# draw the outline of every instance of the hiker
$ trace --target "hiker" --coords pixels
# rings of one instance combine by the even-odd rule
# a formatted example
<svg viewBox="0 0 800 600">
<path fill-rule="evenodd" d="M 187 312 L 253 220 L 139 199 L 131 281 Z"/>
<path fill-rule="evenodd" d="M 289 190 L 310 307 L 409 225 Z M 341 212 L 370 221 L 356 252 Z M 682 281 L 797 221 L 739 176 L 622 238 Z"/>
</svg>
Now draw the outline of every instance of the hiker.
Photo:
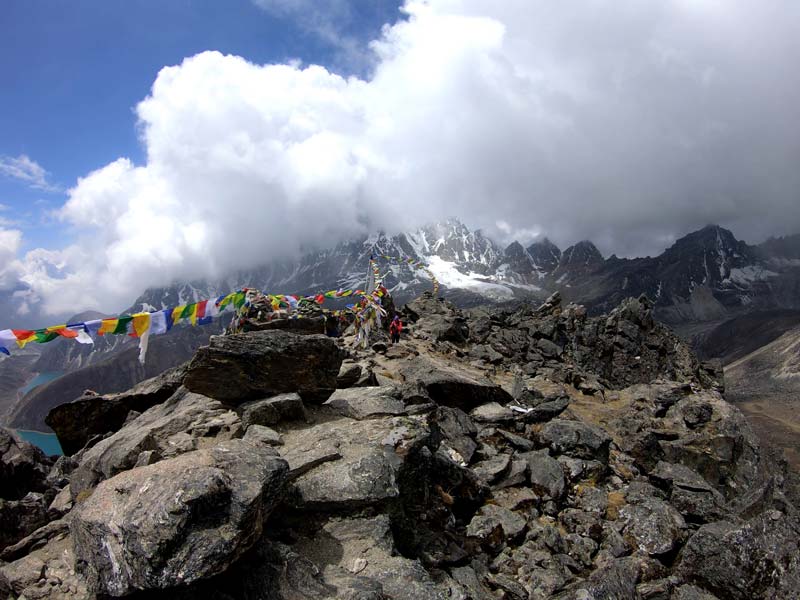
<svg viewBox="0 0 800 600">
<path fill-rule="evenodd" d="M 339 319 L 335 315 L 331 314 L 327 314 L 325 317 L 325 326 L 326 336 L 336 338 L 340 336 L 339 329 Z"/>
<path fill-rule="evenodd" d="M 390 335 L 392 344 L 399 343 L 400 339 L 400 334 L 402 330 L 402 323 L 398 315 L 395 315 L 390 325 L 389 330 Z"/>
</svg>

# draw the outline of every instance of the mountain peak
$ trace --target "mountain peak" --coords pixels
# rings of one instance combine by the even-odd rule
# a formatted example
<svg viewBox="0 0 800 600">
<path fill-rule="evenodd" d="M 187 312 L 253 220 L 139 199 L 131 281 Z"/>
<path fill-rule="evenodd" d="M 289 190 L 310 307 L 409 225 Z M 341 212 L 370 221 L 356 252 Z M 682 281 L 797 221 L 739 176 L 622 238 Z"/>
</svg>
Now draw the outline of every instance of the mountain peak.
<svg viewBox="0 0 800 600">
<path fill-rule="evenodd" d="M 561 258 L 561 250 L 546 237 L 545 237 L 531 244 L 527 249 L 528 253 L 531 257 L 538 268 L 543 272 L 550 273 L 557 267 Z"/>
<path fill-rule="evenodd" d="M 592 265 L 602 263 L 604 259 L 602 255 L 593 243 L 588 240 L 582 240 L 565 250 L 561 258 L 561 265 Z"/>
</svg>

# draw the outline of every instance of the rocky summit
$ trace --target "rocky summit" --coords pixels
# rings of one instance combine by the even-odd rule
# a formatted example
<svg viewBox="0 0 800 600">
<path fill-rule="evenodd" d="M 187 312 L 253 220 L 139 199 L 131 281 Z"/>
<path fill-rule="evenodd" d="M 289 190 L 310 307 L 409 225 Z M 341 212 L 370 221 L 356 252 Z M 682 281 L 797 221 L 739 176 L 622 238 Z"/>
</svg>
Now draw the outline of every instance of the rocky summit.
<svg viewBox="0 0 800 600">
<path fill-rule="evenodd" d="M 653 319 L 653 306 L 644 298 L 627 298 L 607 315 L 595 316 L 555 294 L 542 303 L 505 311 L 479 308 L 459 310 L 443 299 L 425 293 L 401 310 L 406 324 L 400 344 L 390 346 L 378 331 L 369 350 L 353 350 L 350 341 L 297 331 L 267 330 L 215 337 L 186 364 L 119 395 L 87 395 L 52 410 L 48 419 L 69 454 L 54 461 L 11 434 L 0 430 L 0 598 L 52 599 L 129 598 L 284 600 L 498 600 L 659 600 L 788 599 L 800 597 L 800 521 L 784 465 L 761 446 L 740 411 L 726 400 L 719 366 L 700 362 L 682 341 Z"/>
</svg>

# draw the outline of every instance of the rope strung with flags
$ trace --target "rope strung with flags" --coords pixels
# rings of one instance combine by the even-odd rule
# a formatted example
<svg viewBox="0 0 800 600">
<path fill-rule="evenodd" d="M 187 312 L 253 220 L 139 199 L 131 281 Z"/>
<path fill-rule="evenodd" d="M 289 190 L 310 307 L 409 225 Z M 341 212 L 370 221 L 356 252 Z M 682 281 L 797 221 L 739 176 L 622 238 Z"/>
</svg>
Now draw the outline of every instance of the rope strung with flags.
<svg viewBox="0 0 800 600">
<path fill-rule="evenodd" d="M 137 313 L 73 323 L 55 325 L 39 329 L 10 329 L 0 330 L 0 352 L 10 355 L 10 348 L 25 348 L 28 343 L 44 344 L 59 338 L 71 339 L 81 344 L 94 344 L 94 336 L 117 335 L 126 335 L 140 340 L 140 361 L 144 362 L 150 336 L 167 333 L 178 324 L 187 322 L 194 326 L 210 324 L 215 317 L 231 309 L 238 314 L 248 304 L 248 293 L 254 290 L 246 288 L 219 297 L 155 311 Z M 321 305 L 327 299 L 358 297 L 361 301 L 346 307 L 356 315 L 357 343 L 362 343 L 368 336 L 370 329 L 376 325 L 380 326 L 380 319 L 387 315 L 381 304 L 381 298 L 388 293 L 382 283 L 383 279 L 375 260 L 371 257 L 370 264 L 374 284 L 372 290 L 344 289 L 331 290 L 311 295 L 266 294 L 273 310 L 287 309 L 294 310 L 303 302 L 314 302 Z M 381 255 L 383 259 L 409 265 L 426 272 L 432 281 L 434 294 L 438 293 L 438 281 L 425 264 L 414 259 Z M 345 311 L 334 311 L 339 315 Z"/>
</svg>

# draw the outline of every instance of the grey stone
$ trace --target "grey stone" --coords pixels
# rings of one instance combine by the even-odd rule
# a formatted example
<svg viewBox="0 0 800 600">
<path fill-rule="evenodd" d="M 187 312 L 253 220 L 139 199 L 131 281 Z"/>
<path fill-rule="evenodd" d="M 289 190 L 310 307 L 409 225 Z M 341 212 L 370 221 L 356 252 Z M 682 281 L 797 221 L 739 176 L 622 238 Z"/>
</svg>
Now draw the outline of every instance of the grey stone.
<svg viewBox="0 0 800 600">
<path fill-rule="evenodd" d="M 548 421 L 556 417 L 564 411 L 569 406 L 570 400 L 564 397 L 555 399 L 551 401 L 543 402 L 537 405 L 524 415 L 524 421 L 531 423 Z"/>
<path fill-rule="evenodd" d="M 527 461 L 531 486 L 534 492 L 546 499 L 558 500 L 563 496 L 565 489 L 565 481 L 563 472 L 560 465 L 556 460 L 549 456 L 546 450 L 523 453 L 517 456 Z"/>
<path fill-rule="evenodd" d="M 589 486 L 579 486 L 576 496 L 575 502 L 577 507 L 588 512 L 604 515 L 608 506 L 608 494 L 605 490 Z"/>
<path fill-rule="evenodd" d="M 251 425 L 247 430 L 243 438 L 245 441 L 272 446 L 279 446 L 283 444 L 282 436 L 276 431 L 268 427 L 260 425 Z"/>
<path fill-rule="evenodd" d="M 208 346 L 199 349 L 189 365 L 184 380 L 184 385 L 191 391 L 231 403 L 239 403 L 257 398 L 289 392 L 297 392 L 307 402 L 320 403 L 327 399 L 336 388 L 339 371 L 343 358 L 343 352 L 332 339 L 322 335 L 300 335 L 279 330 L 251 332 L 225 336 L 213 336 Z"/>
<path fill-rule="evenodd" d="M 492 504 L 487 504 L 480 508 L 467 527 L 467 535 L 481 540 L 488 539 L 498 526 L 502 529 L 504 539 L 513 540 L 519 537 L 526 529 L 526 521 L 524 517 L 508 509 Z"/>
<path fill-rule="evenodd" d="M 49 501 L 42 493 L 30 492 L 19 500 L 6 500 L 0 499 L 0 549 L 13 545 L 43 526 L 52 518 L 48 511 Z"/>
<path fill-rule="evenodd" d="M 520 459 L 513 459 L 507 472 L 497 481 L 492 485 L 493 489 L 500 489 L 508 487 L 522 485 L 526 483 L 528 468 L 528 464 L 526 460 Z"/>
<path fill-rule="evenodd" d="M 391 415 L 404 415 L 406 411 L 404 403 L 396 397 L 396 388 L 389 386 L 379 386 L 375 387 L 365 387 L 336 390 L 325 403 L 339 414 L 353 419 L 360 420 Z"/>
<path fill-rule="evenodd" d="M 620 517 L 625 524 L 623 532 L 623 536 L 632 541 L 638 549 L 652 556 L 667 554 L 677 547 L 686 537 L 686 524 L 683 518 L 677 510 L 665 502 L 656 498 L 650 498 L 638 504 L 626 505 L 620 511 Z"/>
<path fill-rule="evenodd" d="M 487 484 L 493 483 L 499 479 L 509 470 L 511 463 L 511 457 L 507 454 L 499 454 L 495 456 L 474 464 L 471 468 L 479 480 Z"/>
<path fill-rule="evenodd" d="M 740 600 L 755 598 L 795 598 L 800 587 L 800 530 L 795 520 L 777 511 L 768 511 L 744 523 L 721 521 L 701 526 L 685 545 L 681 553 L 677 573 L 689 581 L 713 592 L 719 597 Z"/>
<path fill-rule="evenodd" d="M 241 416 L 243 430 L 253 425 L 259 425 L 266 426 L 275 425 L 285 421 L 306 421 L 305 407 L 298 393 L 287 393 L 272 397 L 244 403 L 239 406 L 237 411 Z"/>
<path fill-rule="evenodd" d="M 470 418 L 460 409 L 448 407 L 438 407 L 428 416 L 428 422 L 434 436 L 457 452 L 465 463 L 469 463 L 478 445 L 474 439 L 477 433 L 477 428 Z"/>
<path fill-rule="evenodd" d="M 518 418 L 512 410 L 495 402 L 490 402 L 479 406 L 475 408 L 470 412 L 470 416 L 474 421 L 484 423 L 512 421 Z"/>
<path fill-rule="evenodd" d="M 341 389 L 348 388 L 356 384 L 362 374 L 362 366 L 355 362 L 346 360 L 343 361 L 337 376 L 337 388 Z"/>
<path fill-rule="evenodd" d="M 511 488 L 503 488 L 493 491 L 493 500 L 499 506 L 512 510 L 529 510 L 539 504 L 540 499 L 530 488 L 524 487 L 513 487 Z"/>
<path fill-rule="evenodd" d="M 62 519 L 56 519 L 44 525 L 29 535 L 13 545 L 7 546 L 0 554 L 0 560 L 7 561 L 13 561 L 26 555 L 36 549 L 45 545 L 55 537 L 63 535 L 68 532 L 68 524 L 66 520 Z"/>
<path fill-rule="evenodd" d="M 334 589 L 329 598 L 375 599 L 390 598 L 400 600 L 415 600 L 423 598 L 434 600 L 447 600 L 446 588 L 434 580 L 418 560 L 411 560 L 400 555 L 393 542 L 389 518 L 385 514 L 370 518 L 333 518 L 323 525 L 319 535 L 304 537 L 293 548 L 307 558 L 318 568 L 323 582 Z M 366 595 L 358 591 L 365 589 L 377 591 L 377 595 Z M 287 594 L 285 598 L 296 598 L 307 597 Z M 358 570 L 354 577 L 353 570 Z"/>
<path fill-rule="evenodd" d="M 326 457 L 298 476 L 294 483 L 292 502 L 300 508 L 341 509 L 356 508 L 386 501 L 399 495 L 397 477 L 410 448 L 428 438 L 429 433 L 422 417 L 378 417 L 367 421 L 357 421 L 345 418 L 317 424 L 310 427 L 284 432 L 284 445 L 281 453 L 289 462 L 293 470 L 297 469 L 295 460 L 306 461 L 308 454 L 316 448 L 329 449 L 341 457 L 333 461 Z"/>
<path fill-rule="evenodd" d="M 516 449 L 523 452 L 532 451 L 535 447 L 533 442 L 523 437 L 499 428 L 497 432 L 501 436 L 512 446 Z"/>
<path fill-rule="evenodd" d="M 613 560 L 602 565 L 591 574 L 587 580 L 569 586 L 568 590 L 552 597 L 556 600 L 639 600 L 636 588 L 639 577 L 639 567 L 632 558 L 622 558 Z"/>
<path fill-rule="evenodd" d="M 721 493 L 688 467 L 660 461 L 650 475 L 651 480 L 668 493 L 670 503 L 683 515 L 692 522 L 710 522 L 724 518 L 729 515 L 725 508 L 725 500 Z"/>
<path fill-rule="evenodd" d="M 77 570 L 82 573 L 92 591 L 118 596 L 141 590 L 161 589 L 190 583 L 222 572 L 259 538 L 264 519 L 280 499 L 289 466 L 270 449 L 238 440 L 229 440 L 209 449 L 192 452 L 149 466 L 127 471 L 99 484 L 90 497 L 77 506 L 70 521 Z"/>
<path fill-rule="evenodd" d="M 562 348 L 548 339 L 543 338 L 538 340 L 537 345 L 539 352 L 544 356 L 550 358 L 555 358 L 560 356 L 562 352 Z"/>
<path fill-rule="evenodd" d="M 92 436 L 115 432 L 122 428 L 132 413 L 140 413 L 168 399 L 180 386 L 186 370 L 186 365 L 181 365 L 140 383 L 124 393 L 102 395 L 87 393 L 72 402 L 57 406 L 51 410 L 45 419 L 45 423 L 55 431 L 65 454 L 70 455 L 75 453 L 85 446 Z"/>
<path fill-rule="evenodd" d="M 719 600 L 718 597 L 693 585 L 686 584 L 680 586 L 675 589 L 670 598 L 670 600 Z"/>
<path fill-rule="evenodd" d="M 582 458 L 607 462 L 611 438 L 602 428 L 579 421 L 572 421 L 560 419 L 545 423 L 537 433 L 537 437 L 540 443 L 550 448 L 554 453 L 565 454 L 578 458 Z"/>
<path fill-rule="evenodd" d="M 451 364 L 436 361 L 430 358 L 416 357 L 400 370 L 406 381 L 415 381 L 424 388 L 430 398 L 439 405 L 450 406 L 462 409 L 466 412 L 476 407 L 489 402 L 496 402 L 500 404 L 505 404 L 512 400 L 510 395 L 498 385 L 485 378 L 470 373 Z"/>
<path fill-rule="evenodd" d="M 140 417 L 111 436 L 99 442 L 85 453 L 71 479 L 70 488 L 73 499 L 96 484 L 136 465 L 142 452 L 152 451 L 151 460 L 193 449 L 199 444 L 220 440 L 232 439 L 241 435 L 241 422 L 236 413 L 227 409 L 218 401 L 181 389 L 168 400 L 147 410 Z"/>
</svg>

